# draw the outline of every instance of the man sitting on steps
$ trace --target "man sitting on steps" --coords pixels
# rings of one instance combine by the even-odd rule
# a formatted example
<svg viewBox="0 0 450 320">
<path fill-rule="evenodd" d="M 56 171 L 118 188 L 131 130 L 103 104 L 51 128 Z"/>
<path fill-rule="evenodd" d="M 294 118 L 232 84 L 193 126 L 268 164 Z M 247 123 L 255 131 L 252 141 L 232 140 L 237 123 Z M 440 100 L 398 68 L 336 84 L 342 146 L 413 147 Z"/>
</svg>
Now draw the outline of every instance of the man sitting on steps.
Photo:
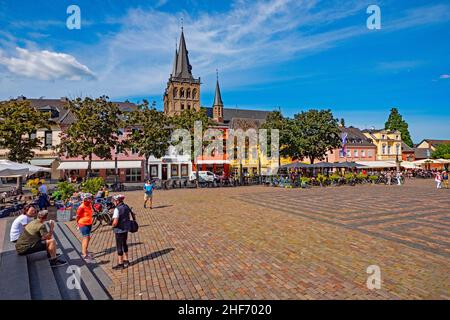
<svg viewBox="0 0 450 320">
<path fill-rule="evenodd" d="M 36 219 L 26 225 L 22 233 L 16 243 L 16 250 L 19 255 L 26 255 L 42 251 L 47 251 L 47 254 L 50 259 L 50 265 L 53 267 L 61 266 L 67 264 L 66 261 L 59 259 L 59 257 L 56 253 L 56 242 L 54 238 L 53 239 L 54 223 L 52 220 L 49 224 L 49 231 L 44 223 L 47 219 L 48 214 L 48 210 L 41 210 L 38 214 Z"/>
</svg>

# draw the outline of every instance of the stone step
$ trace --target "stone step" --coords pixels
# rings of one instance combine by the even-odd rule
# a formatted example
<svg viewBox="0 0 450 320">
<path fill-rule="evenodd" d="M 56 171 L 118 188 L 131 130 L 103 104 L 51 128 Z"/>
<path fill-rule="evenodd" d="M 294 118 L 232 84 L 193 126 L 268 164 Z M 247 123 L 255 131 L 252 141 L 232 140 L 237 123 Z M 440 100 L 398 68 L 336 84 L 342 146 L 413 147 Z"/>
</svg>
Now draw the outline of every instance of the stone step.
<svg viewBox="0 0 450 320">
<path fill-rule="evenodd" d="M 80 268 L 81 282 L 81 290 L 69 290 L 66 284 L 68 278 L 72 275 L 68 273 L 64 274 L 57 269 L 54 269 L 55 277 L 59 278 L 58 282 L 61 294 L 65 297 L 71 297 L 72 299 L 93 300 L 110 300 L 111 298 L 105 287 L 110 285 L 111 281 L 101 268 L 101 267 L 95 264 L 88 265 L 82 258 L 79 249 L 81 245 L 80 241 L 76 238 L 64 223 L 57 223 L 55 229 L 55 238 L 57 239 L 59 248 L 61 249 L 67 262 L 71 266 Z"/>
<path fill-rule="evenodd" d="M 30 287 L 28 272 L 27 258 L 24 256 L 20 256 L 16 253 L 15 244 L 9 241 L 9 232 L 13 219 L 9 218 L 4 218 L 4 222 L 3 247 L 0 248 L 0 276 L 0 300 L 31 300 Z"/>
<path fill-rule="evenodd" d="M 31 300 L 61 300 L 62 298 L 50 263 L 47 257 L 47 252 L 39 252 L 34 254 L 27 256 L 29 274 L 30 286 Z M 66 268 L 62 266 L 58 268 Z"/>
</svg>

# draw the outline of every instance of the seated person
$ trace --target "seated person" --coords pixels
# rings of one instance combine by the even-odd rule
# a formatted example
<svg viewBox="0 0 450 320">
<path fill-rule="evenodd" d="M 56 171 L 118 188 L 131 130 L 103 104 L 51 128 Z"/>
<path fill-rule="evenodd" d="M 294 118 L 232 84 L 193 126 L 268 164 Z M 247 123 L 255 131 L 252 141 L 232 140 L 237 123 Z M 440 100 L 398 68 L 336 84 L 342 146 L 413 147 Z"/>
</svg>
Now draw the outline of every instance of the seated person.
<svg viewBox="0 0 450 320">
<path fill-rule="evenodd" d="M 52 220 L 50 223 L 49 231 L 44 223 L 48 216 L 48 210 L 42 210 L 37 214 L 37 218 L 26 225 L 22 233 L 16 243 L 16 250 L 19 255 L 26 255 L 42 251 L 47 251 L 47 254 L 50 259 L 50 264 L 53 268 L 67 264 L 66 261 L 59 259 L 56 253 L 56 242 L 53 237 L 54 223 Z"/>
<path fill-rule="evenodd" d="M 15 243 L 16 242 L 23 231 L 25 226 L 33 220 L 36 216 L 36 210 L 32 205 L 28 205 L 24 207 L 23 213 L 14 220 L 11 227 L 10 234 L 10 241 Z"/>
</svg>

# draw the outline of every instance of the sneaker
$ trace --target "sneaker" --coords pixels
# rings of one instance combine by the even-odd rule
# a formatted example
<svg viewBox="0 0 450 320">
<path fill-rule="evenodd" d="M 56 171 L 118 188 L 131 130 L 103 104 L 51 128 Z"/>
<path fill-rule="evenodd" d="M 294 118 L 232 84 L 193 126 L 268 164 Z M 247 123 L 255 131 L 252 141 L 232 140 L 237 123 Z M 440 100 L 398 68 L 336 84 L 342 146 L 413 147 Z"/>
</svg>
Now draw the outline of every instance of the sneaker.
<svg viewBox="0 0 450 320">
<path fill-rule="evenodd" d="M 117 265 L 112 267 L 113 270 L 120 270 L 124 269 L 124 265 L 122 264 L 117 264 Z"/>
<path fill-rule="evenodd" d="M 52 267 L 58 267 L 63 266 L 67 264 L 67 261 L 66 261 L 59 259 L 54 259 L 50 261 L 51 268 Z"/>
<path fill-rule="evenodd" d="M 128 268 L 130 264 L 128 260 L 124 260 L 123 266 L 124 268 Z"/>
<path fill-rule="evenodd" d="M 82 256 L 83 260 L 87 263 L 95 263 L 95 260 L 88 254 L 84 256 Z"/>
<path fill-rule="evenodd" d="M 146 209 L 146 205 L 144 203 L 144 209 Z"/>
</svg>

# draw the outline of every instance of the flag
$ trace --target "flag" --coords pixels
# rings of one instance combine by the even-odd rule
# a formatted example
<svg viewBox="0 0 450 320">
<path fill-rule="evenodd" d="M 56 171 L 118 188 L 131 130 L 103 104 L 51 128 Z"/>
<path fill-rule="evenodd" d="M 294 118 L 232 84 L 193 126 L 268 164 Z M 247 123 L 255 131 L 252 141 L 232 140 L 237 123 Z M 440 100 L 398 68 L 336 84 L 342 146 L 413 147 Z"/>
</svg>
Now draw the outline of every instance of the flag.
<svg viewBox="0 0 450 320">
<path fill-rule="evenodd" d="M 341 152 L 344 158 L 345 156 L 346 158 L 347 152 L 346 148 L 347 138 L 348 134 L 345 132 L 343 132 L 341 136 L 342 140 L 342 147 Z"/>
</svg>

